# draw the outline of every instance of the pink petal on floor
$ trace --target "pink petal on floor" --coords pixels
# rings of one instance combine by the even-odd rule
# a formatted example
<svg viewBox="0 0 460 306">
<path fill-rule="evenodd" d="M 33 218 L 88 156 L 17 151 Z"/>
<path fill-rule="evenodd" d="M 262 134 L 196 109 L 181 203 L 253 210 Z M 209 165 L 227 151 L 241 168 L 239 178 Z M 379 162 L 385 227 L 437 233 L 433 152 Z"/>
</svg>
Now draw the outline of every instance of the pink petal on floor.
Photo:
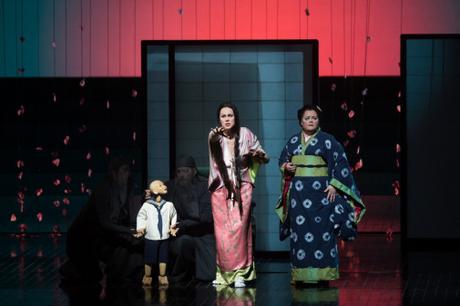
<svg viewBox="0 0 460 306">
<path fill-rule="evenodd" d="M 43 151 L 43 147 L 39 146 L 38 146 L 34 149 L 37 151 Z"/>
<path fill-rule="evenodd" d="M 105 149 L 105 154 L 108 155 L 110 154 L 110 148 L 106 146 Z"/>
<path fill-rule="evenodd" d="M 54 202 L 53 200 L 53 204 L 55 207 L 59 207 L 60 205 L 60 201 L 59 200 L 55 200 Z"/>
<path fill-rule="evenodd" d="M 83 87 L 87 84 L 86 83 L 85 79 L 82 79 L 79 84 L 82 88 Z"/>
<path fill-rule="evenodd" d="M 10 222 L 16 222 L 17 220 L 17 218 L 15 214 L 11 214 L 10 218 Z"/>
<path fill-rule="evenodd" d="M 44 191 L 43 188 L 38 188 L 37 190 L 36 188 L 35 194 L 38 198 L 39 197 L 43 194 Z"/>
<path fill-rule="evenodd" d="M 53 102 L 57 102 L 57 96 L 55 92 L 52 93 L 53 98 Z"/>
<path fill-rule="evenodd" d="M 66 197 L 64 197 L 62 201 L 63 204 L 65 205 L 69 205 L 70 204 L 70 200 Z"/>
<path fill-rule="evenodd" d="M 397 105 L 396 108 L 397 112 L 399 112 L 400 114 L 401 110 L 401 105 Z"/>
<path fill-rule="evenodd" d="M 89 151 L 86 155 L 86 160 L 90 160 L 92 156 L 90 152 Z"/>
<path fill-rule="evenodd" d="M 87 176 L 90 177 L 92 177 L 92 170 L 90 167 L 87 172 Z"/>
<path fill-rule="evenodd" d="M 69 184 L 70 184 L 72 180 L 70 176 L 69 175 L 65 175 L 65 182 Z"/>
<path fill-rule="evenodd" d="M 343 111 L 347 111 L 348 110 L 348 106 L 346 101 L 343 101 L 341 104 L 341 108 Z"/>
<path fill-rule="evenodd" d="M 21 105 L 17 111 L 17 116 L 19 117 L 23 115 L 24 115 L 25 111 L 25 109 L 23 105 Z"/>
<path fill-rule="evenodd" d="M 348 116 L 350 119 L 354 117 L 355 116 L 355 112 L 352 110 L 350 110 L 350 113 L 349 111 Z"/>
<path fill-rule="evenodd" d="M 64 188 L 64 194 L 70 194 L 72 192 L 70 188 L 66 188 L 65 190 Z"/>
<path fill-rule="evenodd" d="M 132 135 L 133 142 L 134 141 L 136 141 L 136 138 L 137 134 L 135 130 Z"/>
<path fill-rule="evenodd" d="M 137 98 L 138 92 L 136 89 L 132 89 L 131 95 L 133 95 L 131 96 L 135 98 L 136 96 Z"/>
<path fill-rule="evenodd" d="M 106 102 L 106 109 L 110 109 L 110 102 L 108 99 Z"/>
<path fill-rule="evenodd" d="M 85 183 L 81 182 L 80 187 L 81 194 L 82 193 L 84 193 L 86 189 Z"/>
<path fill-rule="evenodd" d="M 53 185 L 57 187 L 57 185 L 58 187 L 61 183 L 60 179 L 56 179 L 53 181 Z"/>
<path fill-rule="evenodd" d="M 18 173 L 17 178 L 18 180 L 22 180 L 23 176 L 23 171 L 22 171 Z"/>
<path fill-rule="evenodd" d="M 335 83 L 332 83 L 331 87 L 331 91 L 334 92 L 336 91 L 336 87 L 337 87 Z"/>
<path fill-rule="evenodd" d="M 401 148 L 400 144 L 396 144 L 396 152 L 399 153 L 400 153 L 401 149 Z"/>
<path fill-rule="evenodd" d="M 17 160 L 16 165 L 18 169 L 25 167 L 24 166 L 24 161 L 20 160 Z"/>
<path fill-rule="evenodd" d="M 40 213 L 37 213 L 36 217 L 37 217 L 38 222 L 42 222 L 43 218 L 43 216 L 42 212 L 38 212 Z"/>
</svg>

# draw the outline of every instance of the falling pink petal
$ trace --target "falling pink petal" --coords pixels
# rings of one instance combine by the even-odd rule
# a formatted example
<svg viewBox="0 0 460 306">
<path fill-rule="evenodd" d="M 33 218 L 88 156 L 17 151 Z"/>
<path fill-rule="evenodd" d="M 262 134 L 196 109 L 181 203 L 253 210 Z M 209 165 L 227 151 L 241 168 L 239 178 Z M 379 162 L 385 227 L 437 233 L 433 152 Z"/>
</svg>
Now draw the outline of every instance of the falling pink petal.
<svg viewBox="0 0 460 306">
<path fill-rule="evenodd" d="M 64 194 L 69 194 L 73 191 L 69 188 L 65 188 L 67 189 L 64 189 Z"/>
<path fill-rule="evenodd" d="M 355 115 L 355 112 L 352 110 L 350 110 L 349 114 L 348 112 L 348 116 L 351 120 Z"/>
<path fill-rule="evenodd" d="M 82 79 L 79 84 L 81 87 L 84 87 L 86 83 L 85 79 Z"/>
<path fill-rule="evenodd" d="M 67 145 L 69 144 L 70 138 L 69 136 L 65 136 L 64 140 L 63 141 L 64 144 Z"/>
<path fill-rule="evenodd" d="M 57 187 L 57 185 L 58 187 L 61 183 L 60 179 L 56 179 L 53 181 L 53 185 Z"/>
<path fill-rule="evenodd" d="M 361 154 L 360 153 L 360 146 L 358 146 L 356 152 L 357 155 Z"/>
<path fill-rule="evenodd" d="M 53 204 L 55 207 L 59 207 L 60 205 L 60 201 L 59 200 L 55 200 L 54 202 L 53 200 Z"/>
<path fill-rule="evenodd" d="M 181 15 L 183 14 L 183 9 L 181 8 L 179 9 L 178 10 L 178 14 Z"/>
<path fill-rule="evenodd" d="M 393 239 L 393 229 L 390 227 L 389 226 L 386 230 L 385 235 L 386 233 L 386 240 L 388 241 L 392 241 Z"/>
<path fill-rule="evenodd" d="M 87 176 L 90 177 L 92 177 L 92 170 L 90 167 L 87 172 Z"/>
<path fill-rule="evenodd" d="M 53 48 L 57 48 L 55 47 L 57 46 L 55 41 L 52 41 L 51 44 Z"/>
<path fill-rule="evenodd" d="M 39 222 L 42 222 L 43 218 L 43 216 L 42 212 L 38 212 L 36 216 Z"/>
<path fill-rule="evenodd" d="M 341 109 L 344 111 L 347 111 L 348 110 L 348 106 L 346 101 L 343 101 L 341 105 Z"/>
<path fill-rule="evenodd" d="M 328 60 L 331 65 L 333 62 L 333 61 L 332 57 L 328 57 Z"/>
<path fill-rule="evenodd" d="M 80 188 L 81 193 L 84 193 L 86 189 L 86 187 L 84 183 L 82 182 L 81 181 Z"/>
<path fill-rule="evenodd" d="M 17 160 L 16 165 L 18 169 L 25 167 L 24 166 L 24 161 L 20 160 Z"/>
<path fill-rule="evenodd" d="M 21 200 L 24 200 L 25 199 L 25 195 L 24 192 L 20 191 L 17 193 L 17 198 Z"/>
<path fill-rule="evenodd" d="M 60 158 L 56 158 L 52 160 L 52 163 L 55 167 L 59 167 L 60 163 Z"/>
<path fill-rule="evenodd" d="M 399 159 L 396 159 L 395 162 L 395 166 L 398 168 L 400 168 L 400 163 Z"/>
<path fill-rule="evenodd" d="M 79 102 L 80 107 L 82 107 L 85 103 L 85 98 L 81 98 Z"/>
<path fill-rule="evenodd" d="M 88 152 L 86 155 L 86 160 L 90 160 L 92 156 L 91 153 L 92 152 Z"/>
<path fill-rule="evenodd" d="M 354 169 L 356 171 L 362 168 L 363 167 L 363 163 L 362 159 L 358 159 L 360 160 L 355 164 Z"/>
<path fill-rule="evenodd" d="M 136 89 L 132 89 L 131 96 L 135 98 L 136 96 L 137 98 L 138 92 Z"/>
<path fill-rule="evenodd" d="M 57 102 L 57 96 L 55 92 L 52 93 L 53 98 L 53 102 Z"/>
<path fill-rule="evenodd" d="M 17 115 L 18 117 L 22 116 L 25 112 L 25 109 L 23 105 L 21 105 L 17 111 Z"/>
<path fill-rule="evenodd" d="M 39 146 L 38 146 L 34 149 L 37 151 L 43 151 L 43 147 Z"/>
<path fill-rule="evenodd" d="M 19 227 L 20 232 L 25 232 L 28 228 L 26 224 L 20 224 Z"/>
<path fill-rule="evenodd" d="M 401 148 L 400 144 L 396 144 L 396 151 L 398 154 L 401 150 Z"/>
<path fill-rule="evenodd" d="M 16 222 L 17 220 L 17 218 L 15 214 L 12 214 L 10 217 L 10 222 Z"/>
<path fill-rule="evenodd" d="M 356 130 L 352 130 L 348 132 L 347 133 L 348 137 L 351 138 L 355 138 L 357 134 Z"/>
<path fill-rule="evenodd" d="M 392 184 L 393 187 L 394 193 L 397 197 L 400 193 L 400 184 L 398 180 L 397 180 Z"/>
<path fill-rule="evenodd" d="M 372 40 L 372 36 L 367 36 L 366 39 L 367 42 L 371 42 Z"/>
<path fill-rule="evenodd" d="M 368 88 L 364 88 L 366 89 L 362 90 L 361 94 L 363 95 L 361 96 L 366 96 L 368 93 Z"/>
<path fill-rule="evenodd" d="M 63 197 L 62 203 L 65 205 L 69 205 L 70 204 L 70 200 L 66 197 L 64 199 Z"/>
<path fill-rule="evenodd" d="M 110 149 L 107 145 L 105 148 L 105 154 L 108 155 L 110 154 Z"/>
<path fill-rule="evenodd" d="M 87 129 L 87 127 L 84 123 L 83 125 L 79 127 L 78 131 L 80 132 L 78 133 L 84 133 Z"/>
<path fill-rule="evenodd" d="M 110 102 L 108 99 L 106 102 L 106 109 L 110 109 Z"/>
<path fill-rule="evenodd" d="M 401 105 L 397 105 L 396 109 L 398 110 L 396 111 L 400 113 L 401 111 Z"/>
<path fill-rule="evenodd" d="M 334 92 L 336 91 L 336 85 L 334 82 L 331 86 L 331 91 Z"/>
<path fill-rule="evenodd" d="M 137 134 L 135 130 L 132 135 L 133 142 L 134 141 L 136 141 L 136 138 Z"/>
<path fill-rule="evenodd" d="M 18 173 L 17 178 L 18 180 L 22 180 L 23 176 L 23 171 L 22 171 Z"/>
<path fill-rule="evenodd" d="M 69 175 L 65 175 L 65 182 L 68 184 L 70 184 L 72 180 L 70 176 Z"/>
<path fill-rule="evenodd" d="M 53 225 L 52 231 L 54 232 L 52 233 L 59 233 L 60 231 L 60 226 L 56 224 L 57 225 Z"/>
<path fill-rule="evenodd" d="M 306 16 L 310 16 L 310 11 L 307 7 L 305 10 L 305 12 Z"/>
<path fill-rule="evenodd" d="M 400 98 L 401 98 L 401 91 L 399 91 L 397 97 Z"/>
<path fill-rule="evenodd" d="M 62 214 L 62 216 L 66 217 L 68 214 L 68 210 L 65 208 L 63 208 L 61 212 Z"/>
<path fill-rule="evenodd" d="M 36 196 L 39 197 L 43 194 L 44 190 L 43 192 L 43 188 L 38 188 L 35 192 Z"/>
<path fill-rule="evenodd" d="M 11 250 L 10 253 L 10 257 L 12 258 L 16 258 L 17 256 L 17 254 L 15 250 Z"/>
</svg>

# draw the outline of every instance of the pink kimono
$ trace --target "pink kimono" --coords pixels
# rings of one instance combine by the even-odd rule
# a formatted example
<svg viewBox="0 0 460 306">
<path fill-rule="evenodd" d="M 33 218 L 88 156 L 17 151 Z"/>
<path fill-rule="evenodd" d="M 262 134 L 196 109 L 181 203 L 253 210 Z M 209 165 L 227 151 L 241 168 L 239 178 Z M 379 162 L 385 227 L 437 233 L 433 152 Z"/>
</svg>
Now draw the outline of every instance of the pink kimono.
<svg viewBox="0 0 460 306">
<path fill-rule="evenodd" d="M 212 212 L 213 216 L 217 251 L 217 266 L 216 281 L 221 284 L 232 284 L 237 277 L 241 278 L 245 281 L 255 280 L 256 275 L 253 259 L 252 230 L 250 222 L 250 217 L 252 193 L 256 174 L 259 164 L 253 161 L 252 165 L 241 169 L 241 180 L 240 193 L 242 205 L 242 213 L 240 213 L 239 204 L 235 199 L 228 199 L 228 191 L 224 184 L 224 181 L 215 161 L 210 153 L 210 164 L 209 183 L 210 187 L 214 182 L 214 190 L 211 195 Z M 240 156 L 247 154 L 251 149 L 264 152 L 256 136 L 247 128 L 241 126 L 239 138 L 239 152 Z M 235 187 L 237 176 L 235 172 L 235 157 L 229 145 L 230 140 L 225 137 L 220 137 L 220 145 L 222 149 L 223 159 L 228 171 L 228 176 Z M 216 182 L 221 182 L 216 186 Z"/>
</svg>

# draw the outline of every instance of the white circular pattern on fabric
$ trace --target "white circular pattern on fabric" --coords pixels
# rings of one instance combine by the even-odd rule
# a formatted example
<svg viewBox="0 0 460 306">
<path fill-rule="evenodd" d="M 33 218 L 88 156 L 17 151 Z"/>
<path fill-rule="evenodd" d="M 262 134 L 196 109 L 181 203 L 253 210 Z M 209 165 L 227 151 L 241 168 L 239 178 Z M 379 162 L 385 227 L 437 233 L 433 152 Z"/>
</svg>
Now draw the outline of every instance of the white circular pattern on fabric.
<svg viewBox="0 0 460 306">
<path fill-rule="evenodd" d="M 312 202 L 310 199 L 305 199 L 303 202 L 303 206 L 308 209 L 312 206 L 313 203 Z"/>
<path fill-rule="evenodd" d="M 303 260 L 305 258 L 306 254 L 304 250 L 303 249 L 299 249 L 297 252 L 297 259 L 299 260 Z"/>
<path fill-rule="evenodd" d="M 330 250 L 330 253 L 331 257 L 335 258 L 337 254 L 337 250 L 334 248 Z"/>
<path fill-rule="evenodd" d="M 314 181 L 312 185 L 312 186 L 315 190 L 319 190 L 321 187 L 321 183 L 318 181 Z"/>
<path fill-rule="evenodd" d="M 296 200 L 295 199 L 291 199 L 291 208 L 295 208 L 297 204 Z"/>
<path fill-rule="evenodd" d="M 345 160 L 347 160 L 347 157 L 345 151 L 342 155 Z"/>
<path fill-rule="evenodd" d="M 304 238 L 306 242 L 312 242 L 314 239 L 314 235 L 310 232 L 309 232 L 305 234 Z"/>
<path fill-rule="evenodd" d="M 302 225 L 305 221 L 305 217 L 301 215 L 300 215 L 296 217 L 296 222 L 298 225 Z"/>
<path fill-rule="evenodd" d="M 329 204 L 329 200 L 327 198 L 323 198 L 321 201 L 322 204 L 326 206 L 327 205 Z"/>
<path fill-rule="evenodd" d="M 340 204 L 338 204 L 335 208 L 335 213 L 340 214 L 342 214 L 344 211 L 344 209 L 342 205 Z"/>
<path fill-rule="evenodd" d="M 321 260 L 322 259 L 324 255 L 323 252 L 319 251 L 321 250 L 316 250 L 314 254 L 314 255 L 317 260 Z"/>
<path fill-rule="evenodd" d="M 331 235 L 327 232 L 325 232 L 322 236 L 323 240 L 325 241 L 329 241 L 331 239 Z"/>
<path fill-rule="evenodd" d="M 292 137 L 290 142 L 293 144 L 295 144 L 298 140 L 298 136 L 293 136 L 295 137 Z"/>
<path fill-rule="evenodd" d="M 303 188 L 304 187 L 302 181 L 299 180 L 295 182 L 295 187 L 297 191 L 301 191 Z"/>
<path fill-rule="evenodd" d="M 315 152 L 315 155 L 318 155 L 322 152 L 321 149 L 318 148 Z"/>
<path fill-rule="evenodd" d="M 350 229 L 352 229 L 352 222 L 349 220 L 347 220 L 346 223 L 346 227 Z"/>
<path fill-rule="evenodd" d="M 341 171 L 341 174 L 343 178 L 348 177 L 349 173 L 349 170 L 347 168 L 343 168 Z"/>
<path fill-rule="evenodd" d="M 333 214 L 332 213 L 329 217 L 330 222 L 334 223 L 335 222 L 334 219 L 335 215 Z"/>
<path fill-rule="evenodd" d="M 354 212 L 350 212 L 348 215 L 348 219 L 351 221 L 355 221 L 355 216 Z"/>
<path fill-rule="evenodd" d="M 325 140 L 325 145 L 327 149 L 331 149 L 331 141 L 329 140 Z"/>
<path fill-rule="evenodd" d="M 309 144 L 312 146 L 315 146 L 317 144 L 318 140 L 317 138 L 313 138 L 311 139 Z"/>
<path fill-rule="evenodd" d="M 302 151 L 302 145 L 300 145 L 302 144 L 298 145 L 298 147 L 293 151 L 294 155 L 297 155 L 301 153 Z"/>
<path fill-rule="evenodd" d="M 291 239 L 295 242 L 297 242 L 298 238 L 298 237 L 297 233 L 293 232 L 291 235 Z"/>
<path fill-rule="evenodd" d="M 338 152 L 333 152 L 333 159 L 336 160 L 337 160 L 338 156 Z"/>
<path fill-rule="evenodd" d="M 322 219 L 321 218 L 320 216 L 316 216 L 314 219 L 316 223 L 320 223 Z"/>
</svg>

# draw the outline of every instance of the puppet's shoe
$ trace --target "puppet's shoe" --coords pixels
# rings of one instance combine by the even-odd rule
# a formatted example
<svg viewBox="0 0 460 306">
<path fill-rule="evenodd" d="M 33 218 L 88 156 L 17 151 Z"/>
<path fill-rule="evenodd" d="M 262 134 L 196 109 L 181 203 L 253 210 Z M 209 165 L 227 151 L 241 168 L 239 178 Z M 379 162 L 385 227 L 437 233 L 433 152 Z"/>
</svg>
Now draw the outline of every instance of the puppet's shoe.
<svg viewBox="0 0 460 306">
<path fill-rule="evenodd" d="M 151 286 L 152 284 L 152 277 L 146 276 L 144 276 L 142 282 L 143 285 L 146 286 Z"/>
<path fill-rule="evenodd" d="M 160 276 L 158 277 L 159 285 L 159 286 L 166 287 L 170 284 L 169 283 L 167 276 Z"/>
</svg>

